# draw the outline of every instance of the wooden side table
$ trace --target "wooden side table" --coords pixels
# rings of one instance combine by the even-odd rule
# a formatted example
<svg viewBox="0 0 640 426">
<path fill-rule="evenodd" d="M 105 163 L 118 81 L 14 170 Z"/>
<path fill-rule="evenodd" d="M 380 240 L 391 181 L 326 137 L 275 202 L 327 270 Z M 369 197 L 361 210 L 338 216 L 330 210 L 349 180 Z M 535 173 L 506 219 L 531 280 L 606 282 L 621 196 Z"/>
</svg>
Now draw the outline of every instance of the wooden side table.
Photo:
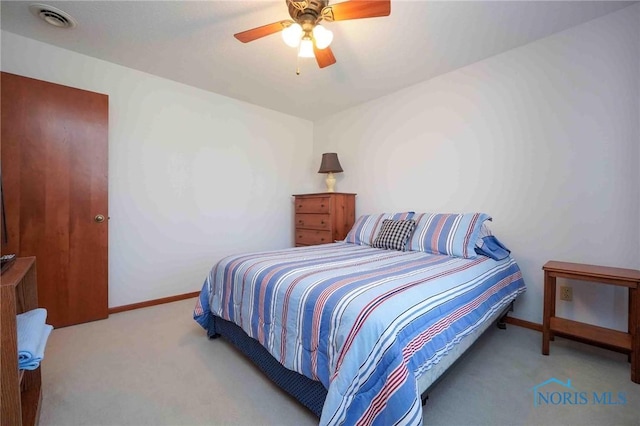
<svg viewBox="0 0 640 426">
<path fill-rule="evenodd" d="M 556 261 L 549 261 L 543 266 L 544 274 L 544 303 L 542 349 L 542 355 L 549 355 L 549 343 L 553 338 L 553 333 L 557 333 L 611 346 L 629 353 L 631 365 L 631 381 L 640 384 L 640 271 L 636 270 Z M 555 316 L 556 282 L 557 277 L 594 282 L 603 284 L 627 287 L 629 292 L 629 305 L 628 332 L 626 333 L 611 329 L 557 317 Z"/>
</svg>

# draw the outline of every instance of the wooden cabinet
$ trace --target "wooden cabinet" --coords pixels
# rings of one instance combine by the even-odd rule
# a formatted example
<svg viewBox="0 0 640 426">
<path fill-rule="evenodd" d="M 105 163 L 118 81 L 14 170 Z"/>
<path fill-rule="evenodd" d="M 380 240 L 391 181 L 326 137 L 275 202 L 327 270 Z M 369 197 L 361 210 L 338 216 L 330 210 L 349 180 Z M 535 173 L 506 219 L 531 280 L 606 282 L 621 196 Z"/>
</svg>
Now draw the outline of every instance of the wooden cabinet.
<svg viewBox="0 0 640 426">
<path fill-rule="evenodd" d="M 347 193 L 317 193 L 295 195 L 295 211 L 294 226 L 295 246 L 304 246 L 331 243 L 337 240 L 343 240 L 355 221 L 355 194 Z"/>
<path fill-rule="evenodd" d="M 42 396 L 41 389 L 41 370 L 18 370 L 18 360 L 16 315 L 34 309 L 38 307 L 35 257 L 17 258 L 13 265 L 3 273 L 0 287 L 1 291 L 1 357 L 0 361 L 1 369 L 1 419 L 2 425 L 18 426 L 23 425 L 34 425 L 38 423 Z"/>
</svg>

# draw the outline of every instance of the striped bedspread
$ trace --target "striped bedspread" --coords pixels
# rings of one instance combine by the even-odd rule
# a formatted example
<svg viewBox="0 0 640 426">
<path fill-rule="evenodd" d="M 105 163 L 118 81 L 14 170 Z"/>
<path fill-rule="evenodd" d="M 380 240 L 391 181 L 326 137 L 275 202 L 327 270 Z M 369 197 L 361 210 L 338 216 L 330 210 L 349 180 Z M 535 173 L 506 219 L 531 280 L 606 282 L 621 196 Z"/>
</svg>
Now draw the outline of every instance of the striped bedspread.
<svg viewBox="0 0 640 426">
<path fill-rule="evenodd" d="M 390 251 L 341 242 L 330 244 L 232 256 L 223 259 L 214 266 L 206 279 L 193 318 L 207 329 L 211 314 L 236 323 L 250 336 L 256 339 L 284 366 L 323 383 L 328 392 L 320 421 L 321 425 L 422 424 L 422 410 L 417 379 L 437 363 L 459 342 L 492 314 L 509 303 L 525 289 L 520 270 L 512 257 L 497 262 L 482 255 L 473 260 L 415 252 Z"/>
</svg>

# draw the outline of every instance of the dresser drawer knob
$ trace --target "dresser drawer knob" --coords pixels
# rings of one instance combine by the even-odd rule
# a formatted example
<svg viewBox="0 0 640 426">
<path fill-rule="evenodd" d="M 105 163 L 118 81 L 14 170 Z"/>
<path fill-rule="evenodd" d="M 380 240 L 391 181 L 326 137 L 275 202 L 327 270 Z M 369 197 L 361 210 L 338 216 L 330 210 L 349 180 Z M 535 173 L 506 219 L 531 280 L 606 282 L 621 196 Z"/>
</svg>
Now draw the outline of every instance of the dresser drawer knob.
<svg viewBox="0 0 640 426">
<path fill-rule="evenodd" d="M 324 208 L 324 204 L 320 204 L 322 205 L 319 207 Z"/>
<path fill-rule="evenodd" d="M 303 220 L 299 220 L 298 223 L 302 225 L 304 224 L 304 221 Z"/>
<path fill-rule="evenodd" d="M 321 222 L 321 225 L 324 225 L 325 223 L 323 219 Z"/>
</svg>

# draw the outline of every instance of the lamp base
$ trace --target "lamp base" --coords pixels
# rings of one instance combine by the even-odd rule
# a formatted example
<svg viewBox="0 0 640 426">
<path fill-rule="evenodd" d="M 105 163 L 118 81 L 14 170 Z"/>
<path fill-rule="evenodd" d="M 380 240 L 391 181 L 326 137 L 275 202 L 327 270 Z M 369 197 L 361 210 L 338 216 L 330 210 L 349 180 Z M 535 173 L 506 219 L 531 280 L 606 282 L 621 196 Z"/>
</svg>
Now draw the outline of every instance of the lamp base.
<svg viewBox="0 0 640 426">
<path fill-rule="evenodd" d="M 329 172 L 327 175 L 326 180 L 325 180 L 327 188 L 327 192 L 334 192 L 334 191 L 336 180 L 332 172 Z"/>
</svg>

